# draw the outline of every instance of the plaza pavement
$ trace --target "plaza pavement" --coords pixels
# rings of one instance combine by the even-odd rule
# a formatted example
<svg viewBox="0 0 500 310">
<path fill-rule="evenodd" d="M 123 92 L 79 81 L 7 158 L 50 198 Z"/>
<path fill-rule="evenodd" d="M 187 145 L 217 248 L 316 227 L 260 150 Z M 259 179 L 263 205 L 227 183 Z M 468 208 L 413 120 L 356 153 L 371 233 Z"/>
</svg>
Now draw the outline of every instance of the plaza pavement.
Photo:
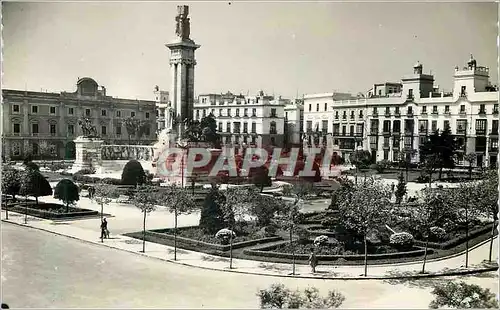
<svg viewBox="0 0 500 310">
<path fill-rule="evenodd" d="M 355 309 L 371 308 L 386 309 L 426 309 L 433 298 L 431 291 L 434 286 L 449 281 L 463 281 L 489 289 L 494 292 L 498 289 L 498 277 L 494 271 L 475 275 L 412 280 L 366 280 L 352 281 L 339 279 L 333 280 L 273 277 L 223 272 L 189 267 L 92 244 L 42 231 L 8 223 L 1 222 L 2 252 L 1 278 L 2 300 L 15 309 L 76 308 L 81 309 L 104 308 L 191 309 L 199 308 L 218 309 L 259 309 L 258 290 L 266 288 L 275 283 L 280 283 L 291 289 L 303 289 L 312 286 L 318 289 L 322 295 L 333 289 L 343 294 L 346 299 L 340 308 Z"/>
<path fill-rule="evenodd" d="M 139 253 L 142 249 L 142 241 L 121 235 L 126 232 L 142 231 L 142 215 L 139 209 L 132 205 L 113 202 L 104 207 L 104 213 L 112 215 L 107 216 L 112 239 L 105 239 L 102 244 L 99 238 L 100 234 L 100 218 L 96 218 L 77 220 L 55 221 L 36 218 L 28 216 L 28 223 L 24 225 L 24 214 L 9 212 L 8 222 L 23 225 L 96 244 L 168 261 L 173 263 L 173 247 L 146 242 L 146 253 Z M 197 252 L 184 250 L 178 250 L 176 263 L 190 266 L 223 271 L 274 276 L 290 276 L 291 270 L 291 264 L 262 262 L 242 259 L 233 259 L 233 269 L 229 270 L 228 259 Z M 446 259 L 428 261 L 426 271 L 433 273 L 442 273 L 448 270 L 459 270 L 465 272 L 479 268 L 488 256 L 490 243 L 486 242 L 476 247 L 469 252 L 469 270 L 464 269 L 465 253 Z M 303 265 L 296 265 L 296 277 L 303 277 L 329 279 L 351 279 L 362 278 L 364 266 L 318 266 L 316 275 L 311 273 L 309 266 Z M 421 262 L 386 265 L 368 265 L 368 278 L 384 278 L 396 275 L 416 275 L 421 269 Z M 152 229 L 173 227 L 174 217 L 165 207 L 158 207 L 157 211 L 152 212 L 147 219 L 147 229 Z M 179 216 L 179 227 L 197 225 L 199 220 L 199 213 Z M 85 197 L 81 197 L 77 207 L 100 211 L 100 206 Z M 54 197 L 41 197 L 39 201 L 50 202 L 55 202 Z M 493 251 L 494 261 L 498 260 L 498 251 Z M 498 249 L 498 237 L 494 242 L 494 249 Z M 1 216 L 2 220 L 6 220 L 4 210 Z"/>
</svg>

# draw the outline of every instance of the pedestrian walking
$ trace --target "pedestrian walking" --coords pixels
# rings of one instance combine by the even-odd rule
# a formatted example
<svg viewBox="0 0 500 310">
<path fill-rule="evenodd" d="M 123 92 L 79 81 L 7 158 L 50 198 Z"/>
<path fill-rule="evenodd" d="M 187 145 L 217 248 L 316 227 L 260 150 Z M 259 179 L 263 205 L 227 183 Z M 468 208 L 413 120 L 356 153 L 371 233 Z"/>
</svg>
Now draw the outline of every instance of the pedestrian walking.
<svg viewBox="0 0 500 310">
<path fill-rule="evenodd" d="M 394 181 L 391 185 L 391 192 L 394 193 L 395 187 Z"/>
<path fill-rule="evenodd" d="M 107 223 L 108 225 L 106 218 L 104 218 L 101 224 L 101 239 L 106 238 L 106 239 L 109 238 L 109 231 L 107 227 Z"/>
<path fill-rule="evenodd" d="M 318 263 L 318 260 L 313 247 L 309 250 L 311 251 L 309 257 L 309 264 L 311 267 L 312 273 L 315 273 L 316 271 L 316 267 Z"/>
</svg>

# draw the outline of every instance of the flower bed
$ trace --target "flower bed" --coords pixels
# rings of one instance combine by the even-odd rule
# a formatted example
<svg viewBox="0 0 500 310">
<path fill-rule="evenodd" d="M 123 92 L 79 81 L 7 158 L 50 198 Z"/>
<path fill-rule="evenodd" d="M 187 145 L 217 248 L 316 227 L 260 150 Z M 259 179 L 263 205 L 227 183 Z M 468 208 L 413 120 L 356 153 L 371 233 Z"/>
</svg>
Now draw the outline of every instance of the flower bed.
<svg viewBox="0 0 500 310">
<path fill-rule="evenodd" d="M 224 245 L 218 240 L 211 236 L 203 237 L 199 234 L 200 229 L 197 225 L 193 227 L 188 227 L 178 228 L 179 233 L 177 237 L 177 247 L 189 250 L 200 251 L 209 254 L 222 255 L 224 256 L 230 249 L 230 245 Z M 156 230 L 146 231 L 146 241 L 172 246 L 174 243 L 173 229 L 162 229 Z M 282 240 L 282 238 L 278 236 L 266 237 L 260 237 L 255 234 L 253 239 L 248 236 L 240 238 L 236 237 L 233 242 L 233 249 L 238 249 L 255 245 Z M 143 236 L 143 232 L 126 233 L 126 236 L 142 240 Z"/>
<path fill-rule="evenodd" d="M 272 246 L 266 245 L 244 250 L 244 254 L 254 256 L 272 258 L 292 259 L 293 257 L 291 247 L 289 241 L 285 241 L 280 243 L 271 245 Z M 380 246 L 375 248 L 375 249 L 379 248 L 379 251 L 388 251 L 384 253 L 369 253 L 367 256 L 368 260 L 393 259 L 397 259 L 405 257 L 416 257 L 424 255 L 424 249 L 415 247 L 408 251 L 398 251 L 388 246 Z M 334 261 L 340 259 L 348 261 L 357 261 L 364 260 L 364 254 L 348 254 L 344 253 L 334 254 L 334 250 L 330 250 L 326 247 L 317 249 L 317 256 L 320 261 Z M 297 260 L 307 260 L 310 252 L 311 244 L 303 245 L 295 243 L 295 256 Z M 433 250 L 429 248 L 428 255 L 432 254 Z"/>
<path fill-rule="evenodd" d="M 467 239 L 464 231 L 463 234 L 455 235 L 455 238 L 440 243 L 438 242 L 429 242 L 428 247 L 438 249 L 449 249 L 466 242 Z M 469 240 L 485 234 L 490 234 L 492 229 L 492 222 L 484 226 L 480 226 L 469 230 Z M 421 246 L 425 246 L 426 241 L 415 240 L 415 245 Z M 495 233 L 497 234 L 498 230 L 496 229 Z"/>
<path fill-rule="evenodd" d="M 35 202 L 31 202 L 26 203 L 22 203 L 10 204 L 6 207 L 2 205 L 2 209 L 7 208 L 8 211 L 17 212 L 17 213 L 26 214 L 26 213 L 31 216 L 38 217 L 46 219 L 56 219 L 71 218 L 82 217 L 97 216 L 100 212 L 92 210 L 73 207 L 68 208 L 65 206 L 60 204 L 46 203 L 39 203 L 38 206 Z"/>
</svg>

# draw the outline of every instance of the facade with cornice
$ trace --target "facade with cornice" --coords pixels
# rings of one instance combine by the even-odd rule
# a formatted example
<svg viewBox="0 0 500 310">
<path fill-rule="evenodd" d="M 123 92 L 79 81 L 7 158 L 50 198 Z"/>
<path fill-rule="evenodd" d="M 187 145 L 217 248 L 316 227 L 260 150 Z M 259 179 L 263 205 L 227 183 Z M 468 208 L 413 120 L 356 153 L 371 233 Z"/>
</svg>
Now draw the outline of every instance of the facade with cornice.
<svg viewBox="0 0 500 310">
<path fill-rule="evenodd" d="M 235 95 L 229 92 L 225 94 L 205 94 L 199 95 L 194 107 L 194 120 L 200 120 L 211 113 L 216 120 L 219 134 L 222 136 L 222 142 L 225 147 L 244 147 L 245 145 L 258 147 L 267 146 L 277 146 L 282 147 L 284 143 L 284 125 L 285 121 L 284 110 L 286 100 L 280 98 L 276 99 L 272 96 L 265 95 L 262 91 L 256 96 Z"/>
<path fill-rule="evenodd" d="M 20 159 L 28 154 L 39 155 L 43 149 L 47 149 L 51 158 L 75 158 L 75 145 L 73 140 L 83 133 L 77 121 L 88 117 L 95 126 L 99 136 L 108 144 L 129 144 L 129 137 L 124 122 L 130 116 L 149 124 L 145 129 L 140 144 L 144 145 L 155 142 L 156 114 L 155 101 L 136 100 L 116 98 L 107 95 L 104 86 L 99 87 L 96 81 L 87 77 L 78 80 L 76 92 L 71 93 L 67 92 L 53 93 L 3 89 L 2 91 L 3 101 L 2 156 L 7 159 Z M 137 143 L 137 137 L 131 137 L 131 144 Z"/>
<path fill-rule="evenodd" d="M 400 92 L 377 93 L 372 90 L 367 95 L 345 100 L 334 100 L 330 94 L 308 95 L 304 96 L 304 126 L 306 133 L 305 140 L 310 144 L 320 144 L 328 139 L 344 154 L 352 153 L 357 149 L 369 150 L 376 161 L 383 160 L 396 161 L 404 150 L 415 150 L 412 161 L 419 162 L 419 148 L 434 131 L 449 127 L 453 135 L 458 139 L 462 146 L 457 152 L 457 161 L 459 165 L 466 164 L 463 160 L 464 154 L 475 153 L 477 157 L 477 166 L 495 166 L 498 160 L 498 104 L 499 96 L 498 87 L 490 85 L 488 68 L 477 65 L 476 60 L 472 58 L 464 68 L 455 67 L 453 91 L 449 93 L 441 92 L 434 86 L 434 77 L 430 74 L 424 74 L 422 64 L 418 63 L 413 67 L 413 74 L 403 77 Z M 386 83 L 377 85 L 391 85 L 396 90 L 398 83 Z M 306 107 L 314 107 L 312 111 Z"/>
</svg>

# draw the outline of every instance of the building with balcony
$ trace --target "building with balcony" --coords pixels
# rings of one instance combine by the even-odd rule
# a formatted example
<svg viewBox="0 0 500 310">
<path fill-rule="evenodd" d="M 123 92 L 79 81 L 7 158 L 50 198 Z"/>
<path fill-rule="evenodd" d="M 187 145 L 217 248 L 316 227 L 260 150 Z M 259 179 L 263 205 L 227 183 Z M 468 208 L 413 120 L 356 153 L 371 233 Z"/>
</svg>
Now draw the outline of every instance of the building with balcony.
<svg viewBox="0 0 500 310">
<path fill-rule="evenodd" d="M 129 137 L 124 122 L 130 116 L 146 123 L 145 129 L 141 138 L 141 144 L 147 144 L 156 142 L 155 126 L 155 102 L 151 101 L 124 99 L 107 96 L 105 86 L 99 87 L 95 80 L 87 77 L 78 79 L 76 92 L 67 92 L 55 93 L 2 89 L 3 100 L 2 109 L 3 114 L 2 143 L 3 150 L 2 154 L 5 158 L 20 159 L 29 154 L 36 156 L 40 154 L 41 150 L 48 150 L 52 158 L 75 158 L 75 145 L 73 140 L 83 133 L 77 121 L 88 117 L 93 123 L 99 136 L 108 144 L 129 144 Z M 136 143 L 137 137 L 131 137 L 132 143 Z"/>
<path fill-rule="evenodd" d="M 306 95 L 304 102 L 305 106 L 324 106 L 323 110 L 305 111 L 304 124 L 306 131 L 310 133 L 306 138 L 309 143 L 314 143 L 313 138 L 319 134 L 312 135 L 315 131 L 320 133 L 321 139 L 333 138 L 333 144 L 337 145 L 344 152 L 349 153 L 359 148 L 370 151 L 374 160 L 398 160 L 403 150 L 415 150 L 412 161 L 419 161 L 419 148 L 433 132 L 449 128 L 461 146 L 457 152 L 457 161 L 459 165 L 466 164 L 463 160 L 464 154 L 473 153 L 477 154 L 477 166 L 496 166 L 498 159 L 498 103 L 499 97 L 498 88 L 489 82 L 489 68 L 477 66 L 476 60 L 472 57 L 464 68 L 455 67 L 453 92 L 446 93 L 435 88 L 433 75 L 423 73 L 423 65 L 417 62 L 413 69 L 413 74 L 403 77 L 399 93 L 376 94 L 369 98 L 358 96 L 357 98 L 327 101 L 331 96 L 317 95 Z"/>
<path fill-rule="evenodd" d="M 222 142 L 224 146 L 237 147 L 246 145 L 259 147 L 266 146 L 283 146 L 284 142 L 284 125 L 285 121 L 284 110 L 286 100 L 279 98 L 275 100 L 274 96 L 265 95 L 262 90 L 258 95 L 254 96 L 235 95 L 230 92 L 223 94 L 205 94 L 199 95 L 197 100 L 194 105 L 194 120 L 200 120 L 211 113 L 214 117 L 218 125 L 218 131 L 222 138 Z"/>
</svg>

